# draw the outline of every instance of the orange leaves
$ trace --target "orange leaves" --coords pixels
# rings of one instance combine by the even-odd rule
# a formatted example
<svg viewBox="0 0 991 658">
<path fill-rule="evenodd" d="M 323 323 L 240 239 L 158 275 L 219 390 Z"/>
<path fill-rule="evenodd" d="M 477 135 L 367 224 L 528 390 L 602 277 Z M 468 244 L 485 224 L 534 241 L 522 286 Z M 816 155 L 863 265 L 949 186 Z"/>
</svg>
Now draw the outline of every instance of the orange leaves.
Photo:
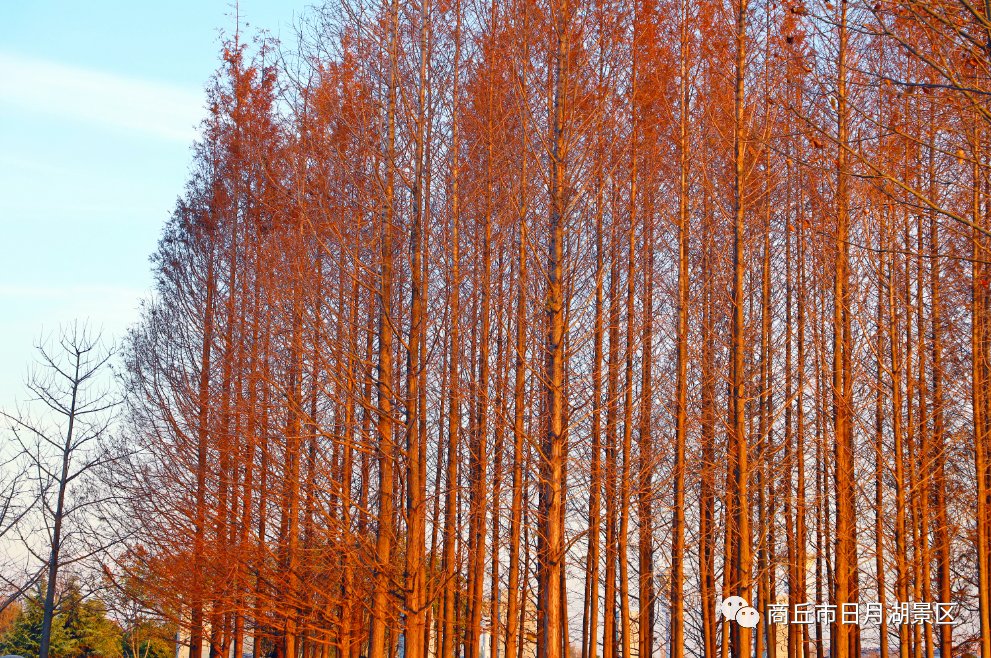
<svg viewBox="0 0 991 658">
<path fill-rule="evenodd" d="M 422 14 L 405 6 L 396 14 L 334 15 L 326 39 L 300 59 L 302 71 L 266 68 L 265 60 L 241 61 L 241 50 L 229 44 L 211 101 L 211 126 L 198 153 L 187 213 L 198 222 L 163 247 L 155 274 L 165 281 L 163 306 L 146 322 L 161 333 L 145 366 L 156 371 L 142 397 L 149 418 L 180 414 L 176 428 L 148 438 L 164 471 L 195 481 L 203 425 L 207 516 L 247 533 L 203 555 L 205 609 L 236 611 L 269 641 L 281 641 L 291 621 L 351 657 L 368 641 L 371 582 L 382 584 L 390 560 L 414 569 L 389 569 L 389 592 L 410 591 L 424 558 L 422 513 L 437 519 L 438 541 L 444 539 L 444 577 L 427 570 L 427 594 L 448 601 L 450 619 L 427 631 L 448 656 L 460 653 L 470 618 L 476 646 L 482 617 L 493 629 L 510 627 L 478 602 L 510 581 L 519 600 L 513 640 L 529 656 L 537 591 L 533 545 L 548 537 L 524 498 L 548 481 L 547 427 L 555 426 L 555 483 L 569 499 L 561 508 L 555 542 L 571 535 L 578 543 L 561 543 L 566 563 L 586 561 L 585 542 L 602 539 L 584 514 L 592 505 L 591 485 L 617 518 L 637 496 L 590 460 L 608 452 L 632 467 L 651 448 L 670 455 L 669 377 L 682 364 L 687 466 L 701 473 L 734 477 L 716 446 L 728 448 L 720 415 L 746 396 L 734 429 L 752 448 L 767 507 L 752 514 L 761 538 L 782 511 L 778 486 L 798 488 L 783 470 L 799 463 L 818 470 L 816 496 L 831 497 L 828 458 L 777 457 L 795 448 L 799 410 L 804 428 L 830 427 L 834 401 L 827 385 L 837 244 L 848 248 L 855 300 L 845 309 L 855 325 L 849 354 L 863 390 L 892 395 L 891 368 L 870 360 L 936 331 L 953 319 L 936 317 L 918 301 L 932 297 L 926 290 L 905 293 L 905 286 L 931 283 L 946 254 L 970 253 L 971 229 L 929 238 L 929 227 L 907 223 L 929 207 L 969 218 L 973 170 L 955 166 L 988 161 L 970 141 L 983 120 L 964 97 L 940 85 L 911 96 L 907 84 L 930 69 L 880 30 L 876 14 L 897 6 L 889 1 L 851 12 L 862 23 L 848 44 L 847 86 L 838 85 L 837 2 L 750 4 L 741 31 L 731 11 L 689 0 L 683 13 L 635 3 L 567 3 L 568 17 L 544 11 L 558 4 L 502 0 L 492 4 L 443 1 Z M 610 596 L 575 602 L 574 610 L 607 606 L 611 634 L 637 596 L 616 596 L 622 559 L 614 528 L 607 559 L 588 567 L 590 590 L 610 579 Z M 676 499 L 659 482 L 675 481 L 667 457 L 643 464 L 648 519 L 653 510 L 672 509 Z M 417 597 L 380 596 L 378 629 L 405 638 Z M 168 493 L 169 514 L 186 521 L 169 531 L 189 534 L 189 495 L 168 481 L 148 496 Z M 381 475 L 394 467 L 395 501 L 408 500 L 402 513 L 382 512 Z M 480 567 L 516 555 L 512 574 L 487 585 Z M 720 524 L 732 523 L 732 494 L 707 519 L 709 538 L 721 534 Z M 874 455 L 870 427 L 853 422 L 858 460 Z M 912 44 L 954 45 L 954 34 L 908 33 Z M 947 266 L 940 280 L 957 295 L 972 281 Z M 643 544 L 671 551 L 671 532 L 647 530 Z M 887 429 L 929 389 L 883 413 Z M 674 320 L 686 320 L 683 357 L 672 354 Z M 515 505 L 496 486 L 519 468 Z M 377 528 L 392 525 L 393 537 L 379 556 L 373 549 Z M 948 356 L 956 376 L 968 372 L 966 348 Z M 697 498 L 686 496 L 685 524 L 704 517 Z M 410 470 L 417 460 L 441 469 L 426 482 Z M 857 417 L 872 418 L 871 396 L 854 396 Z M 271 583 L 288 583 L 296 566 L 307 576 L 287 594 Z M 978 53 L 954 55 L 954 66 L 984 65 Z M 925 400 L 927 410 L 965 408 L 954 400 Z M 391 452 L 382 436 L 422 440 Z M 796 556 L 815 544 L 778 536 Z M 301 498 L 310 502 L 307 532 L 298 529 Z M 697 530 L 679 551 L 694 565 Z M 520 442 L 520 455 L 496 452 L 509 436 Z M 840 179 L 849 230 L 840 240 Z M 289 564 L 289 543 L 313 539 Z M 687 600 L 699 601 L 693 577 L 683 583 Z M 911 258 L 932 246 L 937 255 L 917 266 Z M 701 434 L 713 453 L 697 464 Z M 642 405 L 642 430 L 633 430 L 632 410 Z M 621 455 L 618 434 L 630 428 L 630 444 Z M 773 568 L 760 573 L 766 588 L 780 575 Z M 202 371 L 211 376 L 202 396 L 195 385 Z M 766 426 L 755 430 L 749 412 L 759 411 Z M 880 350 L 874 333 L 896 333 Z M 833 450 L 828 430 L 815 450 Z M 985 291 L 991 276 L 974 278 L 973 286 Z M 424 400 L 405 399 L 411 382 Z M 215 574 L 235 573 L 237 588 Z M 514 540 L 494 530 L 512 525 Z M 895 544 L 882 526 L 881 546 Z"/>
</svg>

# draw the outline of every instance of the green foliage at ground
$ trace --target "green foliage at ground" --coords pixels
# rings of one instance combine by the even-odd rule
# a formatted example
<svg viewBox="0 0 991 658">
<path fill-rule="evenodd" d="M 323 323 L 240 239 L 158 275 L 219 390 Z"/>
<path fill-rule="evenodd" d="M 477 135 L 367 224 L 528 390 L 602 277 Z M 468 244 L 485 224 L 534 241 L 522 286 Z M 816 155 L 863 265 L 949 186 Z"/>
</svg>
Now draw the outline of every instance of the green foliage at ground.
<svg viewBox="0 0 991 658">
<path fill-rule="evenodd" d="M 10 654 L 28 657 L 39 655 L 40 640 L 43 620 L 43 602 L 40 596 L 32 596 L 27 599 L 10 627 L 0 640 L 0 654 Z M 50 654 L 52 658 L 75 658 L 86 655 L 79 652 L 77 644 L 65 627 L 65 615 L 55 615 L 52 624 Z M 106 658 L 116 658 L 117 654 L 112 654 Z"/>
<path fill-rule="evenodd" d="M 174 658 L 174 647 L 171 641 L 171 636 L 162 623 L 146 621 L 134 625 L 125 632 L 124 658 Z"/>
<path fill-rule="evenodd" d="M 168 631 L 163 625 L 154 621 L 144 620 L 124 628 L 110 617 L 103 601 L 94 597 L 85 597 L 78 586 L 70 584 L 62 594 L 52 625 L 52 638 L 50 652 L 51 658 L 170 658 L 173 654 Z M 13 617 L 0 635 L 0 655 L 11 654 L 28 658 L 38 655 L 43 617 L 43 598 L 40 591 L 25 598 L 15 610 Z"/>
</svg>

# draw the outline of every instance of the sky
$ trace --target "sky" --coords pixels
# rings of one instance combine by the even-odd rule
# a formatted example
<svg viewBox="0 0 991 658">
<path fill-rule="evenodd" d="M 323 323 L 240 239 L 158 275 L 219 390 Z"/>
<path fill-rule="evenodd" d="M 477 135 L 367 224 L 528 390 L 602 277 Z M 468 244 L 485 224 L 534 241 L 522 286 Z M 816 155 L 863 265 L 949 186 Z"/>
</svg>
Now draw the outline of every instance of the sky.
<svg viewBox="0 0 991 658">
<path fill-rule="evenodd" d="M 204 114 L 205 85 L 219 62 L 221 29 L 230 34 L 236 22 L 233 0 L 173 0 L 167 3 L 123 0 L 0 0 L 0 363 L 0 409 L 28 398 L 23 383 L 35 358 L 34 344 L 68 321 L 85 320 L 110 340 L 118 340 L 136 318 L 140 299 L 148 293 L 151 282 L 149 261 L 162 227 L 185 183 L 196 127 Z M 294 23 L 314 0 L 241 0 L 236 7 L 243 33 L 263 29 L 291 44 Z"/>
</svg>

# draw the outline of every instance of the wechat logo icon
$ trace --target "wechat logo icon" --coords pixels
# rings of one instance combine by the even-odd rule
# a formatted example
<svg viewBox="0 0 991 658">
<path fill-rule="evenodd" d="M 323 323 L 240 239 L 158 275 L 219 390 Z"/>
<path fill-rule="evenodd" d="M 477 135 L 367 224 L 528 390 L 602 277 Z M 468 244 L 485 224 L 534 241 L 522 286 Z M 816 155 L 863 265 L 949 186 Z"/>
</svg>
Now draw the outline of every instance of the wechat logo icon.
<svg viewBox="0 0 991 658">
<path fill-rule="evenodd" d="M 720 603 L 718 610 L 722 615 L 726 622 L 735 621 L 741 626 L 747 628 L 754 628 L 759 624 L 760 616 L 759 611 L 750 606 L 744 598 L 737 596 L 731 596 Z"/>
</svg>

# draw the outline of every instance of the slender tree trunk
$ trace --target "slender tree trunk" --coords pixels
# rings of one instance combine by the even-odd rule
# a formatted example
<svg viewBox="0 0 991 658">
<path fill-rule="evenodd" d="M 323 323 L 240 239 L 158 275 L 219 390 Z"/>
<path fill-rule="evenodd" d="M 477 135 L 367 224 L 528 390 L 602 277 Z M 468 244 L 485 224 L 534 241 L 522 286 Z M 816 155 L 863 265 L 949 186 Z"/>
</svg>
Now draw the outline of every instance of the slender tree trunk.
<svg viewBox="0 0 991 658">
<path fill-rule="evenodd" d="M 991 508 L 989 504 L 989 469 L 991 465 L 988 448 L 989 444 L 988 387 L 991 383 L 989 376 L 988 325 L 988 266 L 981 262 L 988 253 L 984 237 L 975 229 L 972 239 L 972 299 L 971 303 L 972 401 L 974 437 L 975 472 L 977 479 L 977 559 L 981 658 L 991 658 L 991 544 Z M 983 173 L 979 164 L 982 152 L 982 140 L 979 128 L 975 129 L 973 148 L 973 220 L 981 225 L 986 204 L 981 191 Z"/>
<path fill-rule="evenodd" d="M 859 634 L 856 626 L 842 622 L 843 605 L 857 603 L 857 553 L 855 491 L 856 482 L 852 417 L 853 391 L 851 316 L 849 284 L 849 266 L 848 155 L 848 119 L 846 91 L 847 23 L 847 2 L 840 2 L 837 89 L 837 183 L 836 194 L 837 230 L 835 244 L 833 307 L 833 416 L 836 500 L 835 591 L 834 598 L 838 613 L 832 636 L 832 654 L 837 658 L 859 655 Z"/>
<path fill-rule="evenodd" d="M 378 297 L 379 312 L 377 370 L 378 413 L 377 420 L 379 475 L 379 504 L 375 551 L 376 556 L 374 589 L 372 599 L 368 658 L 386 658 L 386 633 L 388 592 L 390 576 L 388 570 L 391 560 L 394 500 L 393 391 L 393 319 L 392 308 L 393 264 L 393 240 L 396 155 L 395 148 L 395 122 L 399 49 L 399 9 L 398 0 L 392 0 L 389 18 L 388 57 L 389 75 L 386 116 L 385 193 L 383 201 L 380 237 L 381 258 Z"/>
<path fill-rule="evenodd" d="M 622 651 L 623 658 L 630 658 L 632 651 L 632 639 L 629 582 L 629 528 L 631 497 L 632 462 L 633 388 L 634 384 L 633 363 L 635 347 L 634 339 L 635 297 L 635 241 L 637 217 L 637 137 L 637 122 L 634 117 L 632 129 L 631 169 L 629 211 L 629 222 L 627 239 L 626 298 L 625 318 L 627 327 L 625 345 L 622 460 L 620 486 L 620 525 L 618 538 Z M 635 99 L 636 93 L 636 81 L 635 77 L 630 91 Z M 636 105 L 634 101 L 634 115 Z"/>
<path fill-rule="evenodd" d="M 209 427 L 211 355 L 214 326 L 214 301 L 215 289 L 213 248 L 209 245 L 210 252 L 207 257 L 202 348 L 201 352 L 198 396 L 196 496 L 192 563 L 195 579 L 190 596 L 191 604 L 190 655 L 199 658 L 203 641 L 203 598 L 205 591 L 203 555 L 205 539 L 206 509 L 206 482 Z M 49 578 L 49 584 L 54 587 L 54 579 Z M 47 649 L 40 654 L 46 658 Z"/>
<path fill-rule="evenodd" d="M 716 658 L 716 623 L 717 619 L 715 573 L 716 532 L 715 521 L 716 446 L 715 441 L 716 405 L 716 376 L 715 367 L 716 337 L 713 294 L 714 278 L 711 254 L 714 248 L 710 214 L 707 202 L 703 210 L 701 272 L 702 283 L 701 362 L 700 439 L 701 443 L 700 482 L 700 526 L 699 573 L 703 629 L 703 658 Z"/>
<path fill-rule="evenodd" d="M 772 592 L 773 582 L 771 572 L 774 568 L 772 555 L 774 535 L 774 500 L 773 481 L 769 466 L 774 449 L 773 443 L 772 408 L 773 402 L 772 387 L 773 355 L 771 343 L 772 320 L 771 281 L 771 219 L 769 211 L 765 219 L 761 275 L 761 314 L 759 409 L 758 435 L 759 439 L 758 498 L 760 526 L 758 545 L 758 602 L 756 606 L 762 619 L 767 619 L 767 605 L 773 602 Z M 776 645 L 773 626 L 764 622 L 757 633 L 755 652 L 757 656 L 762 656 L 766 647 L 768 658 L 776 658 Z"/>
<path fill-rule="evenodd" d="M 458 123 L 454 122 L 452 129 L 450 187 L 451 191 L 451 230 L 449 241 L 451 252 L 451 272 L 447 285 L 451 318 L 450 339 L 448 408 L 447 467 L 442 564 L 443 577 L 442 594 L 442 632 L 440 640 L 440 658 L 452 658 L 458 653 L 456 636 L 457 568 L 456 543 L 458 535 L 458 520 L 459 460 L 461 420 L 461 387 L 460 288 L 461 284 L 460 261 L 460 138 Z M 460 76 L 461 6 L 457 1 L 454 8 L 455 14 L 453 80 L 454 110 L 457 115 Z"/>
<path fill-rule="evenodd" d="M 517 275 L 518 281 L 515 336 L 514 409 L 513 426 L 514 440 L 508 589 L 507 593 L 506 658 L 516 658 L 518 651 L 522 652 L 524 642 L 520 640 L 523 629 L 519 610 L 525 610 L 525 597 L 519 592 L 521 576 L 520 571 L 520 547 L 524 500 L 524 474 L 523 467 L 526 437 L 525 416 L 527 408 L 526 391 L 526 373 L 527 291 L 527 221 L 529 198 L 526 185 L 529 159 L 527 134 L 525 130 L 521 132 L 522 150 L 520 161 L 520 178 L 517 220 L 519 225 Z M 523 61 L 528 58 L 526 12 L 520 11 L 523 28 Z M 527 82 L 524 74 L 520 84 L 524 90 Z M 525 584 L 527 578 L 525 572 L 522 579 Z"/>
<path fill-rule="evenodd" d="M 426 368 L 424 355 L 426 294 L 427 280 L 425 276 L 425 231 L 429 193 L 424 159 L 427 112 L 426 97 L 428 82 L 428 25 L 430 8 L 429 1 L 420 1 L 419 22 L 419 61 L 416 114 L 414 121 L 414 177 L 412 193 L 411 230 L 411 300 L 407 363 L 406 467 L 406 514 L 408 535 L 406 545 L 406 617 L 405 658 L 423 658 L 426 629 L 426 569 L 424 552 L 426 539 L 426 479 L 427 443 L 420 426 L 427 411 L 420 406 L 426 383 Z"/>
<path fill-rule="evenodd" d="M 935 467 L 933 482 L 933 494 L 935 510 L 935 524 L 938 601 L 947 603 L 952 601 L 951 542 L 949 516 L 947 506 L 946 475 L 946 426 L 944 414 L 945 403 L 943 377 L 943 330 L 942 307 L 941 265 L 938 255 L 940 240 L 939 223 L 933 214 L 930 218 L 930 263 L 931 271 L 930 286 L 932 341 L 933 433 L 933 448 Z M 953 628 L 949 623 L 939 627 L 940 657 L 951 657 Z"/>
<path fill-rule="evenodd" d="M 504 330 L 505 296 L 505 270 L 502 250 L 501 249 L 497 268 L 500 274 L 497 287 L 499 294 L 496 312 L 497 321 L 496 340 L 496 397 L 494 407 L 497 411 L 497 419 L 495 424 L 492 499 L 491 583 L 489 654 L 489 658 L 500 658 L 499 648 L 502 637 L 501 627 L 501 605 L 502 597 L 500 575 L 500 551 L 502 512 L 503 455 L 505 448 L 505 421 L 507 417 L 506 390 L 507 368 Z"/>
<path fill-rule="evenodd" d="M 876 342 L 875 353 L 877 358 L 875 413 L 875 496 L 874 504 L 875 520 L 875 565 L 877 581 L 878 602 L 884 611 L 886 603 L 886 580 L 884 538 L 884 504 L 883 487 L 885 451 L 884 440 L 885 433 L 884 416 L 885 397 L 884 393 L 885 369 L 883 365 L 885 350 L 884 332 L 885 322 L 884 310 L 885 306 L 884 279 L 883 275 L 886 261 L 884 236 L 879 236 L 879 253 L 877 263 L 877 277 Z M 882 614 L 879 643 L 882 656 L 889 656 L 889 643 L 887 635 L 887 615 Z"/>
<path fill-rule="evenodd" d="M 549 174 L 550 184 L 547 261 L 546 269 L 547 289 L 545 305 L 546 329 L 544 380 L 547 420 L 540 462 L 540 513 L 538 521 L 540 548 L 539 552 L 537 658 L 561 658 L 565 621 L 562 617 L 561 593 L 564 574 L 564 529 L 562 523 L 562 507 L 564 503 L 565 408 L 566 402 L 564 391 L 565 357 L 564 344 L 566 335 L 563 292 L 565 226 L 568 208 L 567 147 L 567 104 L 570 91 L 570 35 L 573 9 L 569 0 L 562 0 L 556 7 L 552 82 Z"/>
<path fill-rule="evenodd" d="M 620 321 L 618 284 L 619 278 L 619 259 L 616 253 L 615 232 L 614 226 L 611 232 L 609 303 L 609 346 L 607 360 L 605 480 L 606 514 L 604 603 L 603 608 L 603 658 L 617 658 L 618 651 L 616 626 L 618 607 L 617 579 L 618 553 L 618 508 L 619 504 L 617 488 L 618 474 L 617 425 L 617 401 L 619 393 L 619 325 Z"/>
<path fill-rule="evenodd" d="M 889 313 L 888 334 L 888 342 L 890 353 L 892 389 L 892 426 L 895 469 L 895 545 L 896 575 L 895 592 L 898 601 L 908 601 L 908 576 L 907 558 L 905 474 L 904 469 L 903 418 L 902 412 L 903 401 L 901 350 L 897 338 L 899 331 L 898 313 L 896 309 L 894 292 L 895 256 L 891 255 L 887 266 L 886 289 Z M 900 625 L 898 630 L 899 634 L 899 655 L 903 658 L 908 658 L 908 625 Z"/>
<path fill-rule="evenodd" d="M 582 658 L 597 658 L 598 649 L 600 538 L 601 529 L 602 447 L 602 373 L 604 327 L 603 312 L 604 248 L 603 239 L 603 208 L 601 166 L 597 161 L 597 197 L 595 210 L 596 222 L 595 313 L 593 332 L 591 447 L 588 516 L 588 528 L 583 626 Z"/>
<path fill-rule="evenodd" d="M 749 451 L 746 433 L 746 388 L 745 361 L 744 274 L 746 266 L 746 171 L 747 133 L 745 111 L 746 90 L 745 86 L 748 0 L 740 0 L 736 18 L 735 86 L 734 109 L 734 133 L 733 264 L 730 383 L 729 418 L 730 448 L 734 453 L 731 461 L 734 471 L 734 509 L 735 517 L 733 537 L 734 575 L 731 588 L 734 594 L 742 597 L 749 602 L 751 598 L 751 551 L 749 481 Z M 751 655 L 751 629 L 735 624 L 733 628 L 734 655 L 743 657 Z"/>
<path fill-rule="evenodd" d="M 79 345 L 71 346 L 75 353 L 70 355 L 73 360 L 73 374 L 66 379 L 71 389 L 69 406 L 64 413 L 67 424 L 65 436 L 61 451 L 60 467 L 58 471 L 56 502 L 52 520 L 50 552 L 46 572 L 46 583 L 41 632 L 39 640 L 39 657 L 48 658 L 50 651 L 52 627 L 55 611 L 55 600 L 60 562 L 67 489 L 70 481 L 70 461 L 74 448 L 75 438 L 74 434 L 81 386 L 83 381 L 82 362 L 82 353 Z"/>
<path fill-rule="evenodd" d="M 679 159 L 678 226 L 678 277 L 676 346 L 675 413 L 674 501 L 672 528 L 672 550 L 670 603 L 671 609 L 670 658 L 683 658 L 685 645 L 684 624 L 685 486 L 688 420 L 687 395 L 689 289 L 689 220 L 689 102 L 690 98 L 688 48 L 688 0 L 681 0 L 680 55 Z M 703 597 L 703 606 L 711 605 L 711 601 Z M 712 468 L 708 464 L 702 468 Z"/>
<path fill-rule="evenodd" d="M 475 400 L 470 447 L 471 451 L 468 584 L 469 592 L 467 658 L 480 658 L 481 626 L 483 608 L 484 570 L 486 555 L 486 530 L 488 459 L 490 354 L 491 320 L 492 237 L 494 136 L 491 79 L 491 73 L 488 73 L 484 128 L 485 160 L 481 251 L 480 316 L 477 335 L 479 360 L 477 378 L 474 386 Z M 488 31 L 490 41 L 497 29 L 496 5 L 494 1 L 490 3 Z"/>
</svg>

